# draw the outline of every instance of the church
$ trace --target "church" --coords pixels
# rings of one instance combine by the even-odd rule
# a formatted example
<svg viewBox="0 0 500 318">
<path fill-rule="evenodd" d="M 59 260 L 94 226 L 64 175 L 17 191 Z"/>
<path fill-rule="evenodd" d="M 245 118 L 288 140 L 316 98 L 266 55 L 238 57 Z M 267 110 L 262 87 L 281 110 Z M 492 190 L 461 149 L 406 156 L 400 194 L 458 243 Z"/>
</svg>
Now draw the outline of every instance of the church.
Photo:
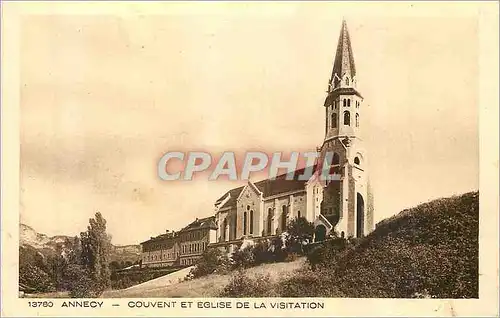
<svg viewBox="0 0 500 318">
<path fill-rule="evenodd" d="M 328 82 L 327 95 L 323 106 L 325 110 L 325 134 L 315 167 L 319 167 L 324 160 L 327 153 L 332 154 L 330 171 L 340 176 L 334 180 L 322 180 L 315 174 L 307 181 L 297 177 L 303 174 L 303 169 L 295 171 L 294 180 L 286 180 L 286 174 L 257 182 L 248 181 L 246 185 L 226 191 L 215 203 L 216 242 L 209 245 L 216 247 L 224 247 L 229 251 L 240 244 L 244 238 L 257 240 L 278 235 L 284 231 L 288 223 L 294 218 L 303 217 L 315 225 L 314 241 L 322 241 L 334 231 L 341 237 L 361 237 L 372 231 L 374 226 L 373 209 L 373 196 L 370 189 L 367 162 L 368 158 L 360 132 L 360 119 L 363 114 L 363 97 L 357 89 L 356 69 L 347 24 L 343 20 L 332 72 Z"/>
</svg>

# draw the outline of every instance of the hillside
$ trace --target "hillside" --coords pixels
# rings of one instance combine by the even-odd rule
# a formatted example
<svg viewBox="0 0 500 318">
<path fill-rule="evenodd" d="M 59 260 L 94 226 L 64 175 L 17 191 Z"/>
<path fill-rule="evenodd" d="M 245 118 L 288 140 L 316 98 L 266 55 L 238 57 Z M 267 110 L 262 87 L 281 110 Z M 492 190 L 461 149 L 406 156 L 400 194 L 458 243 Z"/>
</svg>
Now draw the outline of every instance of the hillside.
<svg viewBox="0 0 500 318">
<path fill-rule="evenodd" d="M 326 257 L 322 269 L 315 271 L 305 271 L 298 274 L 291 280 L 287 282 L 284 296 L 305 296 L 346 297 L 377 297 L 404 298 L 421 297 L 444 298 L 478 298 L 478 246 L 479 224 L 479 192 L 472 192 L 457 196 L 435 200 L 404 211 L 380 224 L 374 231 L 354 245 L 341 252 Z"/>
<path fill-rule="evenodd" d="M 411 297 L 415 292 L 428 294 L 440 298 L 478 298 L 478 247 L 479 225 L 479 192 L 473 192 L 458 196 L 435 200 L 404 211 L 380 225 L 353 250 L 348 252 L 340 258 L 334 268 L 337 278 L 338 286 L 348 297 Z"/>
</svg>

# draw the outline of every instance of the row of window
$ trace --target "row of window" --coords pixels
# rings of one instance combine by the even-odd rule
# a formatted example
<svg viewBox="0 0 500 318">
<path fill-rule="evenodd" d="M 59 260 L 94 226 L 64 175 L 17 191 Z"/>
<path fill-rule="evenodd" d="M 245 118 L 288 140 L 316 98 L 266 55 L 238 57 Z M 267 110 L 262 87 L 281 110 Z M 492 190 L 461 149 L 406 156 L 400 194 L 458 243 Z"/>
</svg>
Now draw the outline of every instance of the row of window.
<svg viewBox="0 0 500 318">
<path fill-rule="evenodd" d="M 199 242 L 195 243 L 185 244 L 181 246 L 181 250 L 183 254 L 190 253 L 195 253 L 204 251 L 207 245 L 207 243 L 205 242 Z"/>
<path fill-rule="evenodd" d="M 172 243 L 169 244 L 165 243 L 163 244 L 157 243 L 155 244 L 149 244 L 144 246 L 144 251 L 151 251 L 164 250 L 172 248 Z"/>
<path fill-rule="evenodd" d="M 194 231 L 182 234 L 181 233 L 180 239 L 183 241 L 199 240 L 203 237 L 203 233 L 199 231 Z"/>
<path fill-rule="evenodd" d="M 350 112 L 348 111 L 344 111 L 344 125 L 350 126 L 351 119 L 350 118 Z M 331 123 L 330 121 L 331 128 L 337 128 L 337 115 L 336 113 L 332 113 L 331 116 Z M 359 127 L 359 115 L 360 114 L 356 113 L 355 118 L 355 126 L 358 127 Z"/>
<path fill-rule="evenodd" d="M 195 258 L 190 258 L 188 259 L 181 259 L 180 261 L 181 265 L 192 265 L 196 263 L 197 261 L 197 259 Z"/>
<path fill-rule="evenodd" d="M 351 99 L 349 98 L 343 98 L 342 101 L 343 107 L 350 107 L 351 105 Z M 331 106 L 331 110 L 336 109 L 338 108 L 339 102 L 338 100 L 335 100 L 333 104 Z M 356 100 L 355 103 L 355 107 L 358 108 L 359 108 L 360 104 L 360 102 Z"/>
<path fill-rule="evenodd" d="M 178 252 L 176 253 L 171 253 L 156 255 L 146 255 L 143 260 L 144 262 L 151 261 L 174 260 L 173 259 L 177 258 L 175 257 L 179 257 L 179 253 Z"/>
</svg>

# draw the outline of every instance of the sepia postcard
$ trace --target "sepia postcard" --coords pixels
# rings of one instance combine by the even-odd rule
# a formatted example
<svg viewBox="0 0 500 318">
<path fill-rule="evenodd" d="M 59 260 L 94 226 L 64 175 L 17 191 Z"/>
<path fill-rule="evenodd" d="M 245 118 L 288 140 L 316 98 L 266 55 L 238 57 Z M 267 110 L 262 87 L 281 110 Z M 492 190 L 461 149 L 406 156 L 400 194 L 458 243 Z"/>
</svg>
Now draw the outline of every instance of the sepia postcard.
<svg viewBox="0 0 500 318">
<path fill-rule="evenodd" d="M 499 198 L 498 169 L 499 6 L 497 2 L 117 2 L 6 2 L 2 2 L 1 197 L 1 315 L 7 317 L 372 317 L 384 316 L 401 317 L 498 317 Z"/>
</svg>

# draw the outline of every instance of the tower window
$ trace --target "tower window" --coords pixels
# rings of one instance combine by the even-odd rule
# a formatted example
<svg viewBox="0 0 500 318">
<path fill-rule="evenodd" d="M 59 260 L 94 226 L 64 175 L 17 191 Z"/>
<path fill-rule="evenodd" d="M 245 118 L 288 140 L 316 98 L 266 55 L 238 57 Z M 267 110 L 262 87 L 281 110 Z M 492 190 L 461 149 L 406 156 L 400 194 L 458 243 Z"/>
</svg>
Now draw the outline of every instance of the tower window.
<svg viewBox="0 0 500 318">
<path fill-rule="evenodd" d="M 355 122 L 356 120 L 356 127 L 359 127 L 359 115 L 360 114 L 356 113 Z"/>
<path fill-rule="evenodd" d="M 350 126 L 350 112 L 348 111 L 344 111 L 344 125 Z"/>
<path fill-rule="evenodd" d="M 337 109 L 338 102 L 336 99 L 334 102 L 334 109 Z"/>
<path fill-rule="evenodd" d="M 336 113 L 332 113 L 331 116 L 331 128 L 337 128 L 337 115 Z"/>
<path fill-rule="evenodd" d="M 343 107 L 346 107 L 346 99 L 343 99 Z"/>
<path fill-rule="evenodd" d="M 354 163 L 357 165 L 361 164 L 360 163 L 360 161 L 359 157 L 355 157 L 354 159 Z"/>
<path fill-rule="evenodd" d="M 336 153 L 334 153 L 333 156 L 332 161 L 332 165 L 338 165 L 340 161 L 339 159 L 339 155 Z"/>
<path fill-rule="evenodd" d="M 301 214 L 300 209 L 297 213 L 297 218 L 300 219 L 301 218 Z"/>
<path fill-rule="evenodd" d="M 347 102 L 347 107 L 350 107 L 351 103 L 351 99 L 348 99 Z"/>
<path fill-rule="evenodd" d="M 345 81 L 346 85 L 349 85 L 349 79 L 347 76 Z"/>
</svg>

